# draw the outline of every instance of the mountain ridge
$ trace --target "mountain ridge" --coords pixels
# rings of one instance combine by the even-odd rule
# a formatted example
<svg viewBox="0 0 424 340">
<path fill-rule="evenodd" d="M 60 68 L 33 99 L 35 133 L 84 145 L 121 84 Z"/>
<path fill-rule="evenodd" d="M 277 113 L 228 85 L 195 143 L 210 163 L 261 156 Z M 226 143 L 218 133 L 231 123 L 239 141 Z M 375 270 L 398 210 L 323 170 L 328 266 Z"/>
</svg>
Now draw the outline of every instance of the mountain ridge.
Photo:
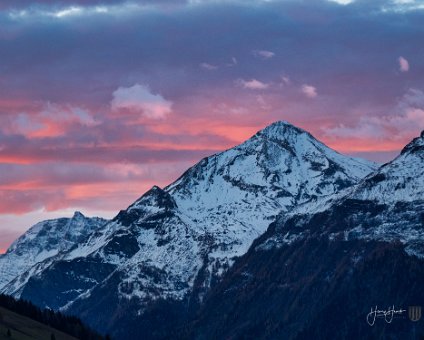
<svg viewBox="0 0 424 340">
<path fill-rule="evenodd" d="M 308 211 L 301 209 L 285 216 L 281 215 L 262 236 L 255 240 L 247 253 L 237 260 L 224 277 L 208 294 L 198 312 L 191 315 L 192 320 L 180 329 L 179 337 L 209 339 L 254 337 L 259 339 L 276 338 L 297 339 L 312 338 L 317 339 L 340 338 L 385 338 L 389 339 L 412 338 L 424 334 L 423 324 L 411 322 L 406 314 L 390 323 L 378 320 L 378 324 L 371 326 L 365 320 L 371 308 L 383 309 L 391 306 L 408 311 L 409 306 L 421 305 L 424 300 L 424 295 L 421 288 L 424 283 L 424 204 L 423 196 L 424 133 L 410 143 L 399 156 L 342 193 L 335 199 Z"/>
<path fill-rule="evenodd" d="M 205 158 L 189 169 L 173 183 L 163 189 L 154 186 L 126 209 L 119 212 L 117 216 L 97 229 L 62 255 L 44 262 L 15 278 L 14 282 L 3 288 L 4 292 L 29 299 L 38 305 L 77 314 L 97 328 L 103 327 L 101 321 L 92 315 L 100 311 L 112 322 L 106 327 L 113 327 L 116 316 L 109 306 L 111 302 L 120 310 L 126 310 L 132 316 L 146 313 L 150 305 L 166 300 L 186 303 L 200 302 L 209 290 L 232 265 L 237 258 L 245 254 L 253 241 L 263 233 L 279 214 L 284 214 L 301 204 L 329 199 L 335 194 L 351 186 L 376 169 L 376 164 L 342 155 L 324 145 L 307 132 L 284 122 L 276 122 L 262 130 L 243 143 L 233 148 Z"/>
</svg>

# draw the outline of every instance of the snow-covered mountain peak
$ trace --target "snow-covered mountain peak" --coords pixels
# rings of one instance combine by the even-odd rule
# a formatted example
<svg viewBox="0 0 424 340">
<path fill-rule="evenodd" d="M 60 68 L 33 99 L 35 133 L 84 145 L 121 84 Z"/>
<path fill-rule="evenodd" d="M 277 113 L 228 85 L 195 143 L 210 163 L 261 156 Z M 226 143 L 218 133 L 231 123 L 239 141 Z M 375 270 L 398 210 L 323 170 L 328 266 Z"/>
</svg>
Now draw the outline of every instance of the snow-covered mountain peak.
<svg viewBox="0 0 424 340">
<path fill-rule="evenodd" d="M 75 212 L 72 218 L 62 218 L 43 221 L 36 224 L 20 237 L 12 244 L 4 255 L 0 256 L 0 289 L 12 279 L 32 266 L 37 263 L 45 260 L 62 252 L 66 252 L 81 241 L 94 232 L 108 221 L 97 217 L 91 218 L 85 217 L 81 212 Z"/>
<path fill-rule="evenodd" d="M 125 226 L 129 226 L 141 219 L 148 216 L 163 214 L 177 208 L 175 201 L 169 193 L 157 186 L 154 186 L 144 194 L 125 210 L 121 210 L 117 216 L 112 221 Z"/>
<path fill-rule="evenodd" d="M 387 204 L 399 202 L 409 202 L 423 200 L 424 194 L 424 138 L 422 133 L 420 137 L 414 138 L 409 144 L 405 146 L 400 155 L 390 162 L 384 165 L 374 173 L 362 181 L 353 191 L 353 195 L 355 198 L 372 200 Z"/>
<path fill-rule="evenodd" d="M 140 208 L 147 209 L 161 207 L 170 209 L 176 207 L 175 203 L 170 195 L 166 191 L 155 185 L 131 205 L 127 210 L 140 209 Z"/>
<path fill-rule="evenodd" d="M 278 121 L 271 124 L 258 132 L 257 135 L 266 138 L 281 140 L 287 140 L 288 138 L 302 134 L 309 134 L 308 132 L 291 124 L 286 121 Z"/>
<path fill-rule="evenodd" d="M 72 219 L 82 219 L 87 218 L 79 211 L 75 211 L 72 217 Z"/>
<path fill-rule="evenodd" d="M 278 121 L 265 128 L 243 143 L 231 149 L 204 159 L 184 173 L 177 181 L 164 189 L 175 198 L 178 205 L 178 196 L 184 195 L 193 196 L 193 191 L 210 192 L 210 187 L 215 187 L 214 182 L 217 177 L 236 187 L 243 186 L 243 191 L 249 190 L 258 191 L 271 186 L 275 192 L 281 189 L 286 193 L 297 196 L 300 191 L 319 191 L 318 195 L 331 194 L 351 184 L 367 175 L 378 167 L 375 163 L 342 155 L 324 145 L 307 132 L 284 121 Z M 322 188 L 327 179 L 332 182 L 333 187 L 326 192 Z M 226 197 L 221 190 L 217 199 L 219 201 Z M 202 195 L 210 200 L 211 193 Z M 318 189 L 316 184 L 322 187 Z M 310 186 L 315 188 L 309 190 Z"/>
<path fill-rule="evenodd" d="M 9 247 L 7 253 L 14 252 L 22 252 L 22 250 L 26 251 L 25 248 L 32 248 L 36 247 L 41 249 L 44 246 L 48 248 L 53 248 L 57 249 L 62 248 L 66 248 L 67 243 L 78 238 L 81 235 L 87 235 L 107 221 L 98 217 L 91 218 L 85 217 L 81 212 L 76 211 L 71 218 L 62 218 L 43 221 L 36 224 L 32 227 Z"/>
<path fill-rule="evenodd" d="M 413 139 L 410 143 L 405 146 L 401 153 L 401 155 L 405 154 L 406 153 L 413 153 L 418 152 L 423 153 L 424 151 L 424 131 L 422 131 L 420 136 L 416 138 Z"/>
<path fill-rule="evenodd" d="M 278 121 L 270 125 L 259 131 L 253 136 L 240 145 L 235 147 L 236 150 L 253 150 L 256 152 L 260 152 L 271 145 L 277 146 L 296 157 L 296 151 L 300 151 L 299 149 L 311 144 L 324 145 L 316 140 L 310 133 L 287 122 L 283 121 Z"/>
</svg>

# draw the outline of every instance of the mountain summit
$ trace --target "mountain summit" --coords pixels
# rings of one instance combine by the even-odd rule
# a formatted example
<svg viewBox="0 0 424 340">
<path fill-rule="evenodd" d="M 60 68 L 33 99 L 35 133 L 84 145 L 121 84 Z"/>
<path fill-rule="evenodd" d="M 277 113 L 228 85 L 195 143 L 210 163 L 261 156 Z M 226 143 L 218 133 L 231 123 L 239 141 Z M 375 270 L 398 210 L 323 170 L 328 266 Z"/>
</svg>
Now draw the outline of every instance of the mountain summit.
<svg viewBox="0 0 424 340">
<path fill-rule="evenodd" d="M 420 137 L 415 138 L 407 145 L 405 147 L 402 151 L 401 154 L 408 153 L 418 152 L 423 150 L 424 146 L 424 130 L 423 130 L 420 135 Z"/>
<path fill-rule="evenodd" d="M 254 240 L 266 231 L 267 227 L 279 215 L 284 214 L 299 205 L 319 199 L 324 201 L 336 193 L 355 184 L 377 168 L 376 164 L 342 155 L 324 145 L 307 132 L 284 122 L 277 122 L 262 130 L 245 142 L 231 149 L 203 159 L 187 171 L 177 181 L 162 189 L 155 186 L 125 210 L 121 211 L 114 219 L 97 229 L 84 240 L 34 274 L 24 273 L 3 289 L 7 292 L 32 301 L 42 306 L 77 314 L 84 318 L 93 326 L 106 331 L 123 317 L 143 315 L 153 302 L 170 301 L 186 304 L 200 301 L 213 284 L 231 267 L 236 258 L 245 254 Z M 127 311 L 117 316 L 114 311 L 118 309 Z M 111 320 L 108 326 L 103 325 L 103 318 Z M 101 312 L 102 320 L 96 317 Z"/>
<path fill-rule="evenodd" d="M 286 121 L 276 121 L 258 132 L 257 132 L 256 136 L 261 136 L 267 138 L 272 138 L 278 140 L 283 140 L 288 141 L 290 137 L 296 136 L 302 134 L 307 134 L 310 136 L 309 132 L 295 126 Z"/>
</svg>

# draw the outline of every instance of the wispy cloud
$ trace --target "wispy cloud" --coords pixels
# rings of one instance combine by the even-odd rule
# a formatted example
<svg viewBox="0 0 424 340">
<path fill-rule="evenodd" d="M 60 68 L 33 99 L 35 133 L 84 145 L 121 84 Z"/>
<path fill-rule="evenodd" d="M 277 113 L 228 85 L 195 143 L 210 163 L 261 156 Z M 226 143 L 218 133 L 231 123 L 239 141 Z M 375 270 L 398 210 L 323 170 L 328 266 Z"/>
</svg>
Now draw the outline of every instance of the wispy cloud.
<svg viewBox="0 0 424 340">
<path fill-rule="evenodd" d="M 115 6 L 91 6 L 89 5 L 87 6 L 51 7 L 51 9 L 45 6 L 30 6 L 26 8 L 11 9 L 8 14 L 11 19 L 18 20 L 36 18 L 71 19 L 75 19 L 82 16 L 92 16 L 109 14 L 113 13 L 115 14 L 122 13 L 124 8 L 129 9 L 124 7 L 127 5 L 123 5 L 119 8 Z M 134 9 L 135 7 L 134 5 L 130 6 Z"/>
<path fill-rule="evenodd" d="M 399 12 L 403 13 L 411 11 L 420 10 L 424 9 L 424 5 L 422 1 L 420 0 L 393 0 L 385 4 L 383 1 L 383 11 L 386 12 Z"/>
<path fill-rule="evenodd" d="M 234 57 L 232 57 L 231 60 L 231 62 L 227 63 L 226 66 L 229 67 L 233 67 L 237 65 L 238 65 L 238 60 Z"/>
<path fill-rule="evenodd" d="M 13 116 L 8 127 L 2 129 L 9 134 L 19 134 L 29 138 L 53 137 L 63 135 L 69 127 L 73 125 L 91 127 L 99 124 L 88 110 L 81 108 L 68 105 L 62 105 L 48 102 L 41 105 L 39 108 L 29 112 L 22 112 Z"/>
<path fill-rule="evenodd" d="M 271 51 L 265 50 L 253 50 L 252 53 L 254 56 L 259 58 L 264 59 L 264 60 L 273 58 L 275 55 L 275 53 Z"/>
<path fill-rule="evenodd" d="M 240 79 L 236 81 L 236 83 L 237 85 L 247 89 L 254 90 L 263 90 L 269 88 L 270 85 L 266 83 L 260 81 L 256 79 L 246 80 Z"/>
<path fill-rule="evenodd" d="M 217 65 L 215 65 L 208 63 L 204 62 L 200 64 L 200 67 L 203 69 L 211 71 L 216 70 L 219 68 Z"/>
<path fill-rule="evenodd" d="M 341 5 L 348 5 L 354 2 L 356 0 L 328 0 L 328 1 L 337 3 Z"/>
<path fill-rule="evenodd" d="M 281 77 L 282 83 L 283 85 L 287 85 L 291 84 L 291 81 L 289 77 L 287 76 L 283 76 Z"/>
</svg>

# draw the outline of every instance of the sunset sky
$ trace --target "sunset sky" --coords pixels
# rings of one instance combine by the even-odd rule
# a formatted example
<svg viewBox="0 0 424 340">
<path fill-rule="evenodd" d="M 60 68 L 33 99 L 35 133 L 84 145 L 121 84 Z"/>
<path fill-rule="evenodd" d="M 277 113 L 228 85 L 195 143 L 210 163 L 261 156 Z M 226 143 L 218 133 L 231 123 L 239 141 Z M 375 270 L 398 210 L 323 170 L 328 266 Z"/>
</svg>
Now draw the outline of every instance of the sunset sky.
<svg viewBox="0 0 424 340">
<path fill-rule="evenodd" d="M 402 0 L 282 0 L 229 0 L 93 1 L 55 1 L 0 0 L 0 252 L 5 250 L 11 241 L 33 224 L 43 219 L 71 215 L 77 209 L 88 215 L 113 216 L 155 184 L 163 186 L 174 180 L 187 168 L 205 156 L 236 145 L 273 121 L 286 120 L 309 131 L 315 136 L 338 151 L 382 162 L 392 159 L 404 144 L 424 130 L 424 1 Z"/>
</svg>

